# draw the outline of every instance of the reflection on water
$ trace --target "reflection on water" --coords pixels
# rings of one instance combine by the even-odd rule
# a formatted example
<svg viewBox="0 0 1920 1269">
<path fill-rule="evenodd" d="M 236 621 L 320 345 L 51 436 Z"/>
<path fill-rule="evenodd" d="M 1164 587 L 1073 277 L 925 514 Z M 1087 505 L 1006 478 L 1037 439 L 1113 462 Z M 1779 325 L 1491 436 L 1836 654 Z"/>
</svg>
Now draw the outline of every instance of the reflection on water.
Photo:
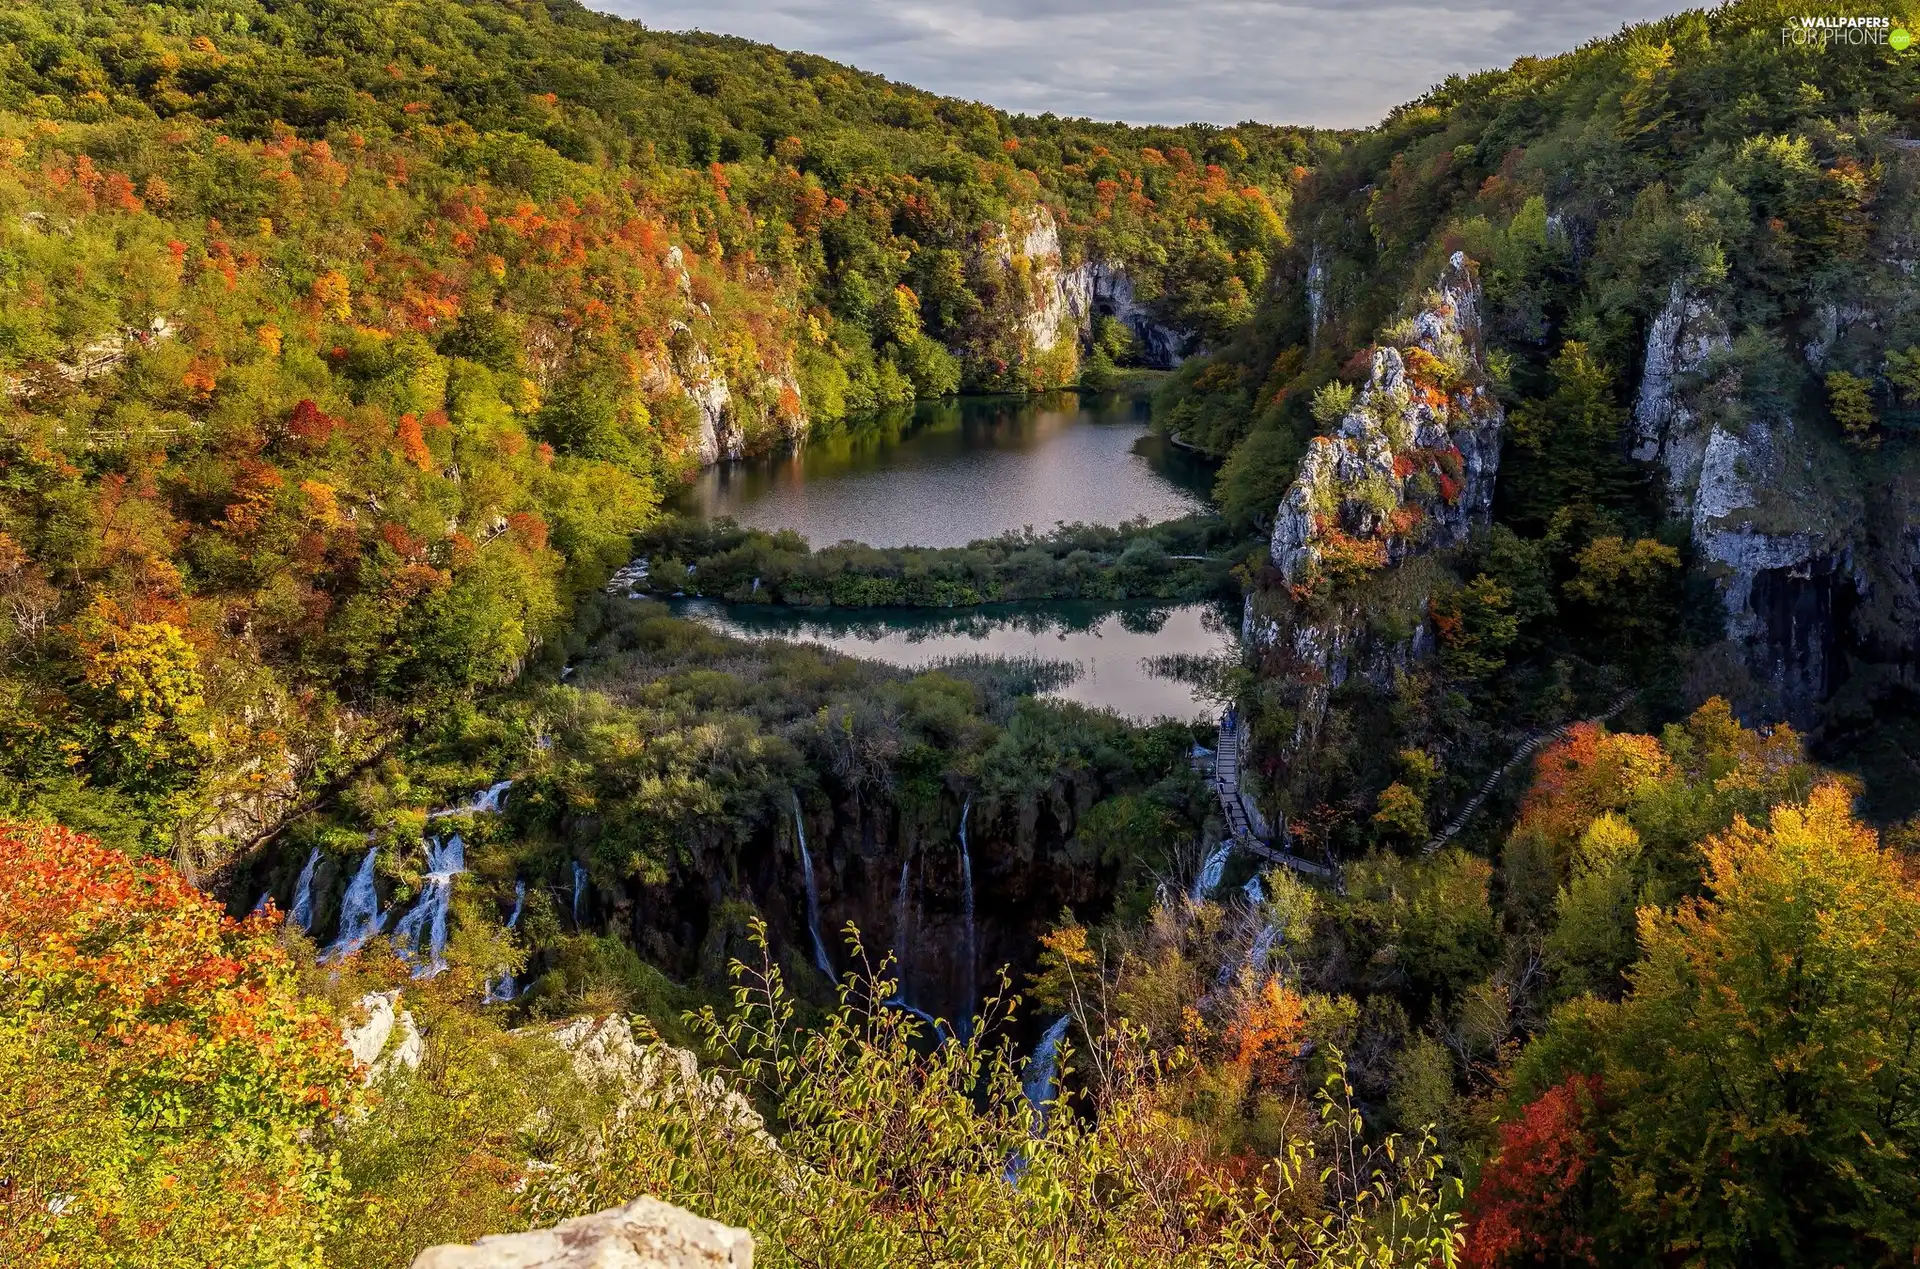
<svg viewBox="0 0 1920 1269">
<path fill-rule="evenodd" d="M 927 402 L 879 416 L 839 434 L 812 440 L 798 453 L 755 458 L 708 468 L 678 498 L 680 511 L 711 517 L 726 515 L 754 527 L 795 529 L 817 547 L 848 539 L 876 546 L 955 546 L 1029 526 L 1044 533 L 1058 523 L 1117 524 L 1143 515 L 1156 522 L 1203 510 L 1211 469 L 1148 432 L 1145 396 L 1056 392 L 1033 397 L 974 397 Z"/>
<path fill-rule="evenodd" d="M 691 598 L 671 605 L 677 613 L 742 638 L 776 637 L 818 644 L 849 655 L 911 667 L 964 656 L 1028 657 L 1073 663 L 1079 672 L 1072 682 L 1046 695 L 1113 710 L 1137 721 L 1156 718 L 1199 719 L 1211 711 L 1186 682 L 1155 673 L 1150 659 L 1182 655 L 1204 657 L 1234 653 L 1233 614 L 1217 605 L 1122 606 L 1074 602 L 998 605 L 965 610 L 801 609 L 763 605 L 733 605 Z"/>
</svg>

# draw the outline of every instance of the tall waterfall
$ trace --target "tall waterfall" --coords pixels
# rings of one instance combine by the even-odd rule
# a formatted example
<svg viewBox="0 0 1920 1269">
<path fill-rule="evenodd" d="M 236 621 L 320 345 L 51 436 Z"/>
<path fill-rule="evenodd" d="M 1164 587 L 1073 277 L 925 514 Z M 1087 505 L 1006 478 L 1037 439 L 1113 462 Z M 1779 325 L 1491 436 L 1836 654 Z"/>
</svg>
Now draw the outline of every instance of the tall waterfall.
<svg viewBox="0 0 1920 1269">
<path fill-rule="evenodd" d="M 516 993 L 515 975 L 506 972 L 499 979 L 489 982 L 484 988 L 483 1003 L 503 1003 L 511 1001 Z M 505 928 L 510 931 L 515 929 L 523 911 L 526 889 L 525 880 L 516 880 L 515 903 Z"/>
<path fill-rule="evenodd" d="M 967 828 L 971 802 L 970 793 L 964 801 L 959 833 L 963 916 L 964 924 L 962 955 L 964 998 L 959 1013 L 961 1034 L 971 1034 L 973 1012 L 976 1002 L 976 954 L 975 903 Z"/>
<path fill-rule="evenodd" d="M 582 863 L 575 861 L 572 866 L 572 886 L 571 917 L 576 928 L 580 928 L 582 907 L 588 879 L 588 871 Z"/>
<path fill-rule="evenodd" d="M 1031 1124 L 1036 1135 L 1044 1129 L 1047 1105 L 1054 1099 L 1057 1091 L 1057 1061 L 1058 1047 L 1064 1038 L 1073 1018 L 1068 1014 L 1057 1019 L 1043 1035 L 1022 1075 L 1022 1088 L 1031 1109 Z"/>
<path fill-rule="evenodd" d="M 1226 864 L 1233 847 L 1232 839 L 1222 843 L 1207 857 L 1194 881 L 1190 894 L 1192 900 L 1197 903 L 1205 898 L 1220 885 Z"/>
<path fill-rule="evenodd" d="M 899 982 L 896 994 L 903 1001 L 906 996 L 906 965 L 909 952 L 909 880 L 910 860 L 903 860 L 899 877 L 894 916 L 895 921 L 894 940 Z"/>
<path fill-rule="evenodd" d="M 367 941 L 380 932 L 386 916 L 380 912 L 374 877 L 378 847 L 368 850 L 363 862 L 351 880 L 343 898 L 338 933 L 335 941 L 327 950 L 323 959 L 338 960 L 357 952 Z"/>
<path fill-rule="evenodd" d="M 807 922 L 813 948 L 816 967 L 830 980 L 835 977 L 820 930 L 818 896 L 814 873 L 805 834 L 802 810 L 796 793 L 792 793 L 792 814 L 801 857 L 807 906 Z"/>
<path fill-rule="evenodd" d="M 291 908 L 287 918 L 287 924 L 298 928 L 303 932 L 310 932 L 313 919 L 313 907 L 312 888 L 314 875 L 321 853 L 319 847 L 314 847 L 297 880 Z"/>
<path fill-rule="evenodd" d="M 433 839 L 427 840 L 428 868 L 420 898 L 414 907 L 395 927 L 393 941 L 397 954 L 416 966 L 413 976 L 417 978 L 433 977 L 447 968 L 444 955 L 447 938 L 448 915 L 455 876 L 465 871 L 463 839 L 455 832 L 443 842 Z"/>
</svg>

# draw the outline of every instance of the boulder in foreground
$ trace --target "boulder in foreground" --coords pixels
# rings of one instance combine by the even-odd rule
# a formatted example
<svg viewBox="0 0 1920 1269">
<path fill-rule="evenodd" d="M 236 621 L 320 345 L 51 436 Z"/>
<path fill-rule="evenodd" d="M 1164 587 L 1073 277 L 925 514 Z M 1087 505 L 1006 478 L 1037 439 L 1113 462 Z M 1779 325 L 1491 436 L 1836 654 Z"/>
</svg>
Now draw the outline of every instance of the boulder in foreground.
<svg viewBox="0 0 1920 1269">
<path fill-rule="evenodd" d="M 621 1207 L 566 1221 L 550 1229 L 482 1238 L 477 1244 L 435 1246 L 420 1252 L 411 1269 L 751 1269 L 753 1245 L 749 1232 L 702 1218 L 648 1196 Z"/>
</svg>

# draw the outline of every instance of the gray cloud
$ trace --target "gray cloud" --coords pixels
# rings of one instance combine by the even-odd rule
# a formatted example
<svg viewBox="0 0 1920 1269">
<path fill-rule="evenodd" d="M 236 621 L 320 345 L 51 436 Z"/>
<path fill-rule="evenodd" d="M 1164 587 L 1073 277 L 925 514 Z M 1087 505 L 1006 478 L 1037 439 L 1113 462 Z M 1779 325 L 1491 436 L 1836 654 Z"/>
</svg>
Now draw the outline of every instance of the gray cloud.
<svg viewBox="0 0 1920 1269">
<path fill-rule="evenodd" d="M 665 30 L 700 29 L 815 53 L 936 92 L 982 101 L 1005 109 L 1153 123 L 1262 121 L 1337 126 L 1366 125 L 1451 74 L 1504 65 L 1521 55 L 1563 52 L 1632 22 L 1677 11 L 1678 0 L 1443 0 L 1438 6 L 1397 0 L 1189 0 L 868 0 L 588 0 L 593 6 Z"/>
</svg>

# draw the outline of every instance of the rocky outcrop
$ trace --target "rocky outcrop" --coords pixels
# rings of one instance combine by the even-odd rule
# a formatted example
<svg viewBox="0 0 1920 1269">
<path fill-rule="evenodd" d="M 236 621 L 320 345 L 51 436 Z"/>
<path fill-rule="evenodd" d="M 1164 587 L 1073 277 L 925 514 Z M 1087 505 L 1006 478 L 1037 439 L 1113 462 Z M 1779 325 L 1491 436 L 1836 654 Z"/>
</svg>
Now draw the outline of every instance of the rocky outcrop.
<svg viewBox="0 0 1920 1269">
<path fill-rule="evenodd" d="M 1269 554 L 1292 603 L 1286 622 L 1264 615 L 1250 596 L 1242 634 L 1249 642 L 1284 645 L 1301 695 L 1296 708 L 1295 748 L 1311 742 L 1324 716 L 1328 696 L 1357 668 L 1380 677 L 1433 649 L 1432 634 L 1424 618 L 1425 594 L 1412 596 L 1418 615 L 1407 637 L 1387 644 L 1372 636 L 1368 619 L 1352 601 L 1338 597 L 1341 588 L 1384 570 L 1403 569 L 1413 557 L 1461 545 L 1490 515 L 1505 414 L 1487 384 L 1480 326 L 1480 289 L 1471 262 L 1458 252 L 1406 331 L 1405 343 L 1376 347 L 1368 380 L 1331 432 L 1314 440 L 1276 514 Z"/>
<path fill-rule="evenodd" d="M 472 1245 L 441 1245 L 424 1250 L 413 1260 L 413 1269 L 752 1269 L 753 1239 L 747 1231 L 708 1220 L 656 1199 L 643 1197 L 625 1206 L 566 1221 L 550 1229 L 484 1238 Z"/>
<path fill-rule="evenodd" d="M 654 394 L 683 396 L 697 413 L 697 429 L 691 441 L 691 456 L 702 466 L 743 457 L 749 444 L 749 422 L 757 425 L 771 422 L 788 442 L 804 438 L 808 425 L 798 384 L 790 369 L 758 376 L 758 381 L 734 385 L 695 329 L 695 323 L 711 318 L 710 310 L 693 299 L 692 281 L 680 247 L 674 245 L 665 256 L 666 267 L 676 274 L 687 320 L 672 322 L 664 356 L 656 356 L 647 363 L 646 386 Z"/>
<path fill-rule="evenodd" d="M 401 990 L 365 994 L 355 1005 L 355 1015 L 364 1014 L 364 1021 L 343 1027 L 342 1042 L 358 1063 L 365 1067 L 364 1082 L 370 1085 L 392 1068 L 417 1069 L 424 1055 L 424 1042 L 410 1011 L 398 1008 Z"/>
<path fill-rule="evenodd" d="M 1095 319 L 1108 316 L 1119 321 L 1130 330 L 1138 342 L 1145 365 L 1157 369 L 1172 369 L 1199 351 L 1198 337 L 1191 332 L 1177 330 L 1158 321 L 1147 306 L 1136 299 L 1133 282 L 1122 265 L 1096 260 L 1083 263 L 1067 276 L 1068 292 L 1078 300 L 1074 310 L 1080 327 L 1090 337 Z"/>
<path fill-rule="evenodd" d="M 1279 505 L 1270 542 L 1271 560 L 1291 588 L 1312 588 L 1331 554 L 1355 549 L 1355 542 L 1374 545 L 1384 564 L 1398 563 L 1408 552 L 1457 546 L 1490 515 L 1504 413 L 1486 383 L 1479 329 L 1479 286 L 1465 257 L 1456 252 L 1435 294 L 1412 322 L 1412 341 L 1404 350 L 1390 345 L 1375 348 L 1369 380 L 1331 433 L 1314 439 L 1292 486 Z"/>
<path fill-rule="evenodd" d="M 1861 540 L 1865 507 L 1849 458 L 1835 438 L 1778 408 L 1743 402 L 1738 373 L 1715 362 L 1730 346 L 1726 328 L 1709 299 L 1677 280 L 1649 330 L 1643 374 L 1633 416 L 1632 454 L 1655 465 L 1672 514 L 1688 523 L 1699 566 L 1717 587 L 1724 613 L 1726 639 L 1749 682 L 1713 684 L 1733 698 L 1752 721 L 1787 719 L 1806 728 L 1844 676 L 1841 621 L 1865 585 L 1855 570 L 1854 545 Z M 1839 308 L 1824 305 L 1806 349 L 1809 362 L 1823 362 L 1842 322 Z"/>
<path fill-rule="evenodd" d="M 572 1056 L 574 1070 L 584 1081 L 617 1090 L 620 1112 L 671 1102 L 695 1106 L 703 1116 L 729 1130 L 751 1136 L 770 1146 L 774 1144 L 760 1116 L 746 1099 L 718 1074 L 701 1074 L 695 1054 L 663 1043 L 640 1043 L 626 1017 L 615 1015 L 599 1018 L 578 1018 L 552 1029 L 549 1036 Z"/>
<path fill-rule="evenodd" d="M 1036 206 L 1017 213 L 1010 223 L 985 239 L 983 248 L 1009 276 L 1024 282 L 1011 317 L 1024 350 L 1031 355 L 1047 355 L 1070 341 L 1089 342 L 1097 318 L 1108 317 L 1121 321 L 1139 341 L 1143 361 L 1153 368 L 1172 369 L 1198 350 L 1198 336 L 1160 323 L 1148 305 L 1137 299 L 1133 282 L 1122 263 L 1090 259 L 1070 268 L 1065 268 L 1058 224 L 1049 208 Z"/>
<path fill-rule="evenodd" d="M 1086 280 L 1079 270 L 1064 269 L 1058 227 L 1052 213 L 1042 205 L 1017 213 L 1012 222 L 988 239 L 987 248 L 1003 270 L 1016 279 L 1025 279 L 1024 294 L 1012 316 L 1025 347 L 1033 353 L 1047 353 L 1070 339 L 1077 339 L 1082 316 L 1088 311 Z"/>
<path fill-rule="evenodd" d="M 8 375 L 5 380 L 5 392 L 11 397 L 32 398 L 64 386 L 86 382 L 117 369 L 136 351 L 175 337 L 178 329 L 167 316 L 155 316 L 145 327 L 131 327 L 116 331 L 77 347 L 67 359 L 41 363 L 18 375 Z"/>
</svg>

